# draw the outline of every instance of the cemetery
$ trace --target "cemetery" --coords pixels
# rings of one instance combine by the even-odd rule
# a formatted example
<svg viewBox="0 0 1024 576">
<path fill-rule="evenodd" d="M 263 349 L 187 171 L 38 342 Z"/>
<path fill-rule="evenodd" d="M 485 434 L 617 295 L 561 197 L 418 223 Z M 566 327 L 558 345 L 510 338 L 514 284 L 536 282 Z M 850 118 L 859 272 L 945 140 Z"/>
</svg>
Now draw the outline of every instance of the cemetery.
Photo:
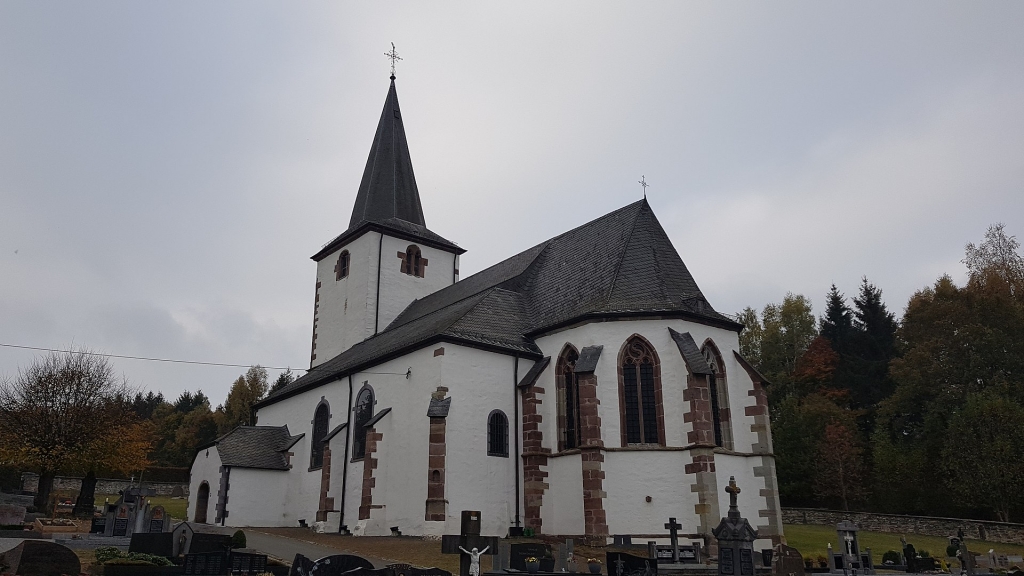
<svg viewBox="0 0 1024 576">
<path fill-rule="evenodd" d="M 73 527 L 77 524 L 61 518 L 29 517 L 24 498 L 3 494 L 0 519 L 6 527 L 22 526 L 22 542 L 0 551 L 0 575 L 41 576 L 88 574 L 111 576 L 418 576 L 495 576 L 524 573 L 545 576 L 574 573 L 614 576 L 802 576 L 815 573 L 839 576 L 944 573 L 966 576 L 1019 573 L 1024 561 L 1019 553 L 995 552 L 988 542 L 967 539 L 963 531 L 944 539 L 926 536 L 901 536 L 893 549 L 872 549 L 880 533 L 863 533 L 854 522 L 842 521 L 832 527 L 824 550 L 811 543 L 805 525 L 793 525 L 792 544 L 806 545 L 804 552 L 786 543 L 758 549 L 758 531 L 740 513 L 736 499 L 743 490 L 732 478 L 726 489 L 730 509 L 706 538 L 681 533 L 682 526 L 675 517 L 666 519 L 664 535 L 642 541 L 630 536 L 614 536 L 603 546 L 571 539 L 482 536 L 480 511 L 462 511 L 460 534 L 442 536 L 440 540 L 404 536 L 360 537 L 315 533 L 313 528 L 262 529 L 287 535 L 290 539 L 323 542 L 352 551 L 312 558 L 296 552 L 291 558 L 277 558 L 247 546 L 245 531 L 171 519 L 162 506 L 150 503 L 151 489 L 130 486 L 113 502 L 99 504 L 87 531 L 67 532 L 46 528 Z M 6 530 L 0 538 L 10 538 L 15 530 Z M 935 556 L 928 552 L 925 546 L 935 547 Z"/>
</svg>

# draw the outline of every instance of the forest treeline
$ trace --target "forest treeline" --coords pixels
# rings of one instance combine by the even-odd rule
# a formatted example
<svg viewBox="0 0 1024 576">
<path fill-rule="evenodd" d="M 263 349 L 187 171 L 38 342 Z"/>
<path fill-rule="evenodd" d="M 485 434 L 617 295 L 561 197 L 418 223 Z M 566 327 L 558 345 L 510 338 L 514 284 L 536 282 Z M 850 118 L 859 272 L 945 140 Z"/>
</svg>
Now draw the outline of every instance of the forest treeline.
<svg viewBox="0 0 1024 576">
<path fill-rule="evenodd" d="M 780 495 L 783 506 L 815 506 L 943 516 L 964 516 L 1005 521 L 1024 521 L 1024 262 L 1018 241 L 999 224 L 990 227 L 980 245 L 967 244 L 963 261 L 968 270 L 968 280 L 960 287 L 946 274 L 910 298 L 899 318 L 883 302 L 881 289 L 865 278 L 850 299 L 834 285 L 826 296 L 825 312 L 817 319 L 806 296 L 787 294 L 783 302 L 741 311 L 740 319 L 748 328 L 740 336 L 741 352 L 772 382 L 768 389 Z"/>
</svg>

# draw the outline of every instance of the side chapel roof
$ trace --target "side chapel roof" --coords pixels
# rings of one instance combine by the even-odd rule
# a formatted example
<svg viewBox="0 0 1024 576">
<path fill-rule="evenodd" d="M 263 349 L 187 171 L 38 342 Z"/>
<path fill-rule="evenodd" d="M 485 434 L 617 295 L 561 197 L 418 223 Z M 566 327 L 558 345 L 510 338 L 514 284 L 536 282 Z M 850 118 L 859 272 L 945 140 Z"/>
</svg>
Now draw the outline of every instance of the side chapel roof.
<svg viewBox="0 0 1024 576">
<path fill-rule="evenodd" d="M 645 199 L 626 206 L 544 242 L 421 299 L 415 300 L 384 330 L 313 369 L 256 406 L 266 405 L 412 350 L 439 341 L 459 342 L 539 359 L 543 356 L 532 337 L 587 318 L 654 315 L 682 317 L 739 331 L 743 325 L 715 311 L 706 300 Z"/>
<path fill-rule="evenodd" d="M 291 436 L 286 425 L 281 427 L 269 426 L 240 426 L 213 442 L 224 466 L 276 470 L 286 470 L 290 469 L 287 453 L 290 448 L 302 438 L 303 434 Z"/>
</svg>

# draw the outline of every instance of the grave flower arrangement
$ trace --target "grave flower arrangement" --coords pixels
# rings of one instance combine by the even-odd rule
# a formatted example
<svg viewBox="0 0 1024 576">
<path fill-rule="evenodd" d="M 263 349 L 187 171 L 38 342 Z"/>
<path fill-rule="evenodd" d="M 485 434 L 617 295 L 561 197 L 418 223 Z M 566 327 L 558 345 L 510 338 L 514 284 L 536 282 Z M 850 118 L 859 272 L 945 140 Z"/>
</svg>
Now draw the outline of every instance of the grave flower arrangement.
<svg viewBox="0 0 1024 576">
<path fill-rule="evenodd" d="M 602 565 L 601 561 L 597 558 L 592 557 L 587 559 L 588 567 L 591 574 L 600 574 Z"/>
<path fill-rule="evenodd" d="M 530 557 L 525 558 L 525 564 L 528 572 L 533 573 L 538 572 L 540 565 L 539 559 L 533 556 L 528 556 Z"/>
</svg>

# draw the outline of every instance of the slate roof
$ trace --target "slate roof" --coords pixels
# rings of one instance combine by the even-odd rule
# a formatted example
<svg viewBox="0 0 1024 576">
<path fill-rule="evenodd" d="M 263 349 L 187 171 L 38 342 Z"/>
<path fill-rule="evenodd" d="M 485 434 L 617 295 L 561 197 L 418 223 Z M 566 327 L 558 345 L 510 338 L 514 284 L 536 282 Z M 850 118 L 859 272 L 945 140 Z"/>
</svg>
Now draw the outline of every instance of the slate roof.
<svg viewBox="0 0 1024 576">
<path fill-rule="evenodd" d="M 287 452 L 304 435 L 291 436 L 287 426 L 240 426 L 215 441 L 222 464 L 226 466 L 275 470 L 289 470 Z"/>
<path fill-rule="evenodd" d="M 689 371 L 695 375 L 713 375 L 713 371 L 705 358 L 701 353 L 694 340 L 689 332 L 680 333 L 668 327 L 669 332 L 686 364 Z"/>
<path fill-rule="evenodd" d="M 348 229 L 323 247 L 311 258 L 318 261 L 349 240 L 369 229 L 383 230 L 398 236 L 460 254 L 466 252 L 453 243 L 427 229 L 415 178 L 393 76 L 389 90 L 357 193 Z"/>
<path fill-rule="evenodd" d="M 573 371 L 578 374 L 591 373 L 595 371 L 603 348 L 603 345 L 585 347 L 581 350 Z"/>
<path fill-rule="evenodd" d="M 411 303 L 391 324 L 378 334 L 354 346 L 317 367 L 257 405 L 262 406 L 438 341 L 459 342 L 537 359 L 543 355 L 533 339 L 537 335 L 589 318 L 624 316 L 662 316 L 681 317 L 738 331 L 742 325 L 715 311 L 705 299 L 645 199 L 612 212 L 540 244 L 439 291 Z"/>
</svg>

